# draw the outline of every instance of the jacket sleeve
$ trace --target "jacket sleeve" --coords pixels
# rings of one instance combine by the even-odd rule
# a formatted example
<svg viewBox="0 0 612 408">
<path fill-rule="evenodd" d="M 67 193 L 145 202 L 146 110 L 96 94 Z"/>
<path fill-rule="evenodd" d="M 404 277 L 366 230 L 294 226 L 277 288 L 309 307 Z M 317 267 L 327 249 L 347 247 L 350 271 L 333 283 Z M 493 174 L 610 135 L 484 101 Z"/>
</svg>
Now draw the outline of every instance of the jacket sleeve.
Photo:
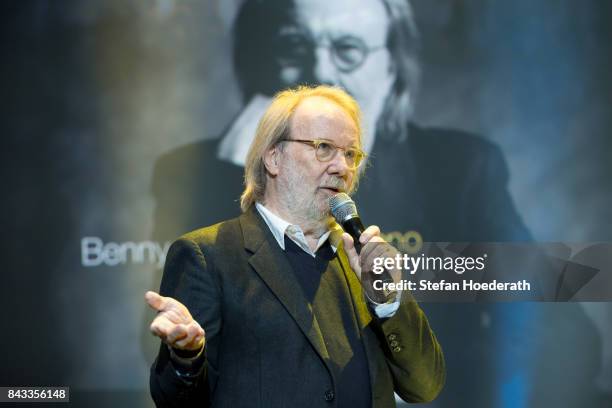
<svg viewBox="0 0 612 408">
<path fill-rule="evenodd" d="M 445 365 L 442 349 L 429 325 L 426 316 L 412 296 L 408 291 L 403 291 L 401 305 L 395 314 L 391 318 L 378 320 L 380 340 L 394 383 L 394 390 L 401 398 L 408 402 L 429 402 L 436 398 L 444 386 L 446 374 Z"/>
<path fill-rule="evenodd" d="M 168 347 L 162 343 L 157 357 L 151 368 L 150 377 L 150 391 L 157 407 L 206 407 L 210 405 L 210 391 L 214 385 L 214 357 L 211 362 L 209 354 L 216 349 L 221 323 L 219 283 L 214 274 L 212 265 L 205 258 L 203 251 L 197 243 L 187 238 L 182 238 L 173 243 L 168 253 L 160 290 L 160 295 L 172 297 L 184 304 L 205 331 L 205 356 L 203 369 L 197 377 L 188 380 L 178 374 L 171 360 Z"/>
</svg>

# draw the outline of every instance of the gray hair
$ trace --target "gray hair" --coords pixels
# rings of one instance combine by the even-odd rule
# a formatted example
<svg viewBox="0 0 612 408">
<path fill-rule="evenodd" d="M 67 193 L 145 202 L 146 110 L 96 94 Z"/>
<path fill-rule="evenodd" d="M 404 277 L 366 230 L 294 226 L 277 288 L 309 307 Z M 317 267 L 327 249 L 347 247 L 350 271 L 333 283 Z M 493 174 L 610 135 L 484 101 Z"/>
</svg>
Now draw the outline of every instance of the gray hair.
<svg viewBox="0 0 612 408">
<path fill-rule="evenodd" d="M 387 38 L 387 47 L 390 52 L 396 68 L 397 78 L 387 99 L 382 113 L 377 123 L 377 133 L 387 138 L 401 140 L 407 137 L 408 120 L 413 115 L 415 98 L 420 80 L 420 68 L 418 62 L 420 44 L 418 30 L 414 16 L 413 10 L 408 0 L 381 0 L 388 14 L 390 22 Z"/>
</svg>

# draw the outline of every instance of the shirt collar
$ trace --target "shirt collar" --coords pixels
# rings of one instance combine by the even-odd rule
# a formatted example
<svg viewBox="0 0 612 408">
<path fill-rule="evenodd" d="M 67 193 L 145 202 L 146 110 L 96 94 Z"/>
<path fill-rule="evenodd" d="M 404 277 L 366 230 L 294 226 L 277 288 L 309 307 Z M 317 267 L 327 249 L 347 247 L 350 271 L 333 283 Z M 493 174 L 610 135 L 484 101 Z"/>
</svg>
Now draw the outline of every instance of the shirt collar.
<svg viewBox="0 0 612 408">
<path fill-rule="evenodd" d="M 315 251 L 312 251 L 308 245 L 304 234 L 301 228 L 297 225 L 291 224 L 275 214 L 268 209 L 262 204 L 258 202 L 256 204 L 256 208 L 264 220 L 280 247 L 285 251 L 285 241 L 284 236 L 286 235 L 300 247 L 300 248 L 313 257 L 316 257 L 316 252 L 327 240 L 330 236 L 332 230 L 328 231 L 319 238 Z M 330 242 L 332 248 L 335 253 L 337 248 Z"/>
</svg>

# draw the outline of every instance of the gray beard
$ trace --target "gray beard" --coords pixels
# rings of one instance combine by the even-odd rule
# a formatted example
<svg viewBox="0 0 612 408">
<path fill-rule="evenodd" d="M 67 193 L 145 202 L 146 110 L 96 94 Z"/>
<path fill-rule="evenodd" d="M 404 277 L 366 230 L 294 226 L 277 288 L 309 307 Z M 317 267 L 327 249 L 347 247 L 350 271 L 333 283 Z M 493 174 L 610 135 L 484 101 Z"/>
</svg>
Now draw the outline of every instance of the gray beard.
<svg viewBox="0 0 612 408">
<path fill-rule="evenodd" d="M 306 194 L 295 187 L 306 185 L 303 174 L 302 175 L 292 169 L 287 172 L 288 177 L 280 181 L 282 188 L 280 200 L 291 215 L 292 214 L 295 220 L 303 229 L 315 231 L 317 234 L 321 232 L 320 236 L 327 231 L 331 215 L 329 207 L 326 202 L 322 205 L 317 199 L 316 194 Z"/>
</svg>

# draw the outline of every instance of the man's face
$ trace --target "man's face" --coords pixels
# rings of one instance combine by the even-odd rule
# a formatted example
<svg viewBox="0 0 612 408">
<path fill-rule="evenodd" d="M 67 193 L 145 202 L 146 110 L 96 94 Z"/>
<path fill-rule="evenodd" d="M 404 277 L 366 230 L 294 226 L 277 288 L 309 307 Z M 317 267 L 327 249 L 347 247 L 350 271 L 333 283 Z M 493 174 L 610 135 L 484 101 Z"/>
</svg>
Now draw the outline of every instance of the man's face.
<svg viewBox="0 0 612 408">
<path fill-rule="evenodd" d="M 348 191 L 352 185 L 356 171 L 348 166 L 345 158 L 341 151 L 337 152 L 330 161 L 322 162 L 317 159 L 315 149 L 311 146 L 296 142 L 284 142 L 283 150 L 280 156 L 281 161 L 279 166 L 278 183 L 279 200 L 286 205 L 293 216 L 320 222 L 329 216 L 328 199 L 339 191 Z M 335 103 L 323 97 L 310 97 L 301 102 L 292 116 L 289 139 L 312 140 L 316 139 L 328 141 L 339 147 L 359 147 L 358 130 L 349 115 Z"/>
<path fill-rule="evenodd" d="M 349 92 L 359 103 L 364 113 L 364 150 L 369 151 L 373 143 L 373 137 L 376 121 L 382 112 L 383 106 L 395 79 L 395 74 L 391 56 L 386 46 L 386 39 L 389 23 L 387 14 L 381 0 L 295 0 L 295 21 L 281 27 L 279 33 L 279 58 L 281 80 L 285 86 L 290 86 L 303 82 L 339 85 Z"/>
</svg>

